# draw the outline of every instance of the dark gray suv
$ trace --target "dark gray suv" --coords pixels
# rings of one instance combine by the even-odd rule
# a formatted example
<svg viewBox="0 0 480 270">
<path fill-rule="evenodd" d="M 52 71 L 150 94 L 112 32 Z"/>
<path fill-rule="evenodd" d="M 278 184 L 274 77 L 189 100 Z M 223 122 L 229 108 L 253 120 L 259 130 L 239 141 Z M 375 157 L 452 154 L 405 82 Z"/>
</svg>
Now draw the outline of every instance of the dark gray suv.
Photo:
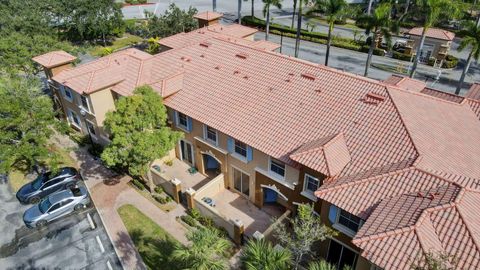
<svg viewBox="0 0 480 270">
<path fill-rule="evenodd" d="M 22 203 L 38 203 L 42 199 L 47 196 L 57 191 L 67 189 L 73 187 L 78 183 L 76 182 L 82 179 L 79 173 L 75 168 L 70 167 L 60 168 L 57 173 L 48 172 L 40 174 L 34 181 L 25 185 L 20 188 L 16 195 L 17 199 Z"/>
</svg>

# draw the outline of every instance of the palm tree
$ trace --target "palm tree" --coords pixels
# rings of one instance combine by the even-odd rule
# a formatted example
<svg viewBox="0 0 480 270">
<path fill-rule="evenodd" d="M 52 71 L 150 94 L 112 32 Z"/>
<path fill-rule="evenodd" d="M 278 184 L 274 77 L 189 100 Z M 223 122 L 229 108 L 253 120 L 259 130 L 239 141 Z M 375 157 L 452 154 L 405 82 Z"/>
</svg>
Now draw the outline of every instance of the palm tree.
<svg viewBox="0 0 480 270">
<path fill-rule="evenodd" d="M 459 94 L 465 79 L 465 77 L 468 71 L 473 59 L 478 60 L 480 56 L 480 27 L 474 22 L 469 21 L 465 23 L 465 27 L 463 32 L 464 36 L 460 43 L 459 48 L 458 46 L 458 51 L 461 51 L 467 47 L 471 47 L 471 49 L 458 84 L 456 89 L 455 94 Z"/>
<path fill-rule="evenodd" d="M 379 37 L 383 37 L 387 42 L 388 46 L 392 45 L 391 44 L 391 36 L 390 31 L 398 31 L 398 25 L 391 20 L 389 18 L 391 10 L 391 5 L 388 3 L 382 3 L 375 9 L 371 15 L 364 15 L 359 17 L 357 21 L 361 24 L 365 25 L 365 33 L 368 35 L 372 34 L 370 41 L 370 45 L 364 74 L 365 77 L 368 76 L 368 70 L 370 66 L 373 53 L 377 41 Z"/>
<path fill-rule="evenodd" d="M 417 48 L 412 68 L 410 72 L 410 78 L 414 77 L 419 60 L 420 54 L 423 48 L 426 35 L 427 31 L 431 27 L 441 18 L 448 18 L 455 17 L 459 11 L 455 2 L 451 0 L 417 0 L 416 4 L 419 10 L 419 14 L 423 15 L 423 29 L 421 38 L 419 46 Z"/>
<path fill-rule="evenodd" d="M 241 14 L 242 4 L 242 0 L 238 0 L 238 7 L 237 14 L 238 20 L 238 24 L 241 24 Z"/>
<path fill-rule="evenodd" d="M 286 249 L 278 249 L 272 246 L 272 244 L 268 242 L 263 239 L 259 240 L 252 240 L 248 241 L 242 252 L 241 261 L 246 270 L 252 270 L 260 269 L 264 270 L 286 270 L 291 268 L 291 253 Z"/>
<path fill-rule="evenodd" d="M 295 15 L 297 3 L 297 0 L 293 0 L 293 11 L 291 25 L 292 30 L 294 26 Z"/>
<path fill-rule="evenodd" d="M 189 232 L 187 235 L 187 239 L 193 243 L 189 246 L 179 246 L 172 254 L 173 258 L 184 264 L 184 269 L 207 270 L 223 270 L 228 268 L 228 263 L 226 256 L 231 247 L 231 243 L 226 239 L 220 236 L 218 229 L 206 228 L 202 228 Z"/>
<path fill-rule="evenodd" d="M 308 270 L 337 270 L 337 268 L 336 266 L 329 263 L 324 260 L 319 261 L 311 262 L 308 267 Z M 341 269 L 344 270 L 352 270 L 351 266 L 347 265 L 343 265 L 345 266 Z"/>
<path fill-rule="evenodd" d="M 328 63 L 331 45 L 332 37 L 332 33 L 334 29 L 335 22 L 342 19 L 345 14 L 348 5 L 345 0 L 317 0 L 314 9 L 323 10 L 325 15 L 327 16 L 327 21 L 329 26 L 328 37 L 327 48 L 325 62 L 325 66 L 328 66 Z"/>
<path fill-rule="evenodd" d="M 296 0 L 298 5 L 297 25 L 296 37 L 295 48 L 295 57 L 298 57 L 299 52 L 300 40 L 301 31 L 302 19 L 302 6 L 303 4 L 307 4 L 309 0 Z"/>
<path fill-rule="evenodd" d="M 373 3 L 373 0 L 369 0 L 368 6 L 367 9 L 367 15 L 371 15 L 371 11 Z"/>
<path fill-rule="evenodd" d="M 251 0 L 251 17 L 254 18 L 254 0 Z"/>
<path fill-rule="evenodd" d="M 273 5 L 279 9 L 283 8 L 281 4 L 282 0 L 263 0 L 264 5 L 263 12 L 264 18 L 266 15 L 266 33 L 265 40 L 268 40 L 269 34 L 270 15 L 270 6 Z"/>
</svg>

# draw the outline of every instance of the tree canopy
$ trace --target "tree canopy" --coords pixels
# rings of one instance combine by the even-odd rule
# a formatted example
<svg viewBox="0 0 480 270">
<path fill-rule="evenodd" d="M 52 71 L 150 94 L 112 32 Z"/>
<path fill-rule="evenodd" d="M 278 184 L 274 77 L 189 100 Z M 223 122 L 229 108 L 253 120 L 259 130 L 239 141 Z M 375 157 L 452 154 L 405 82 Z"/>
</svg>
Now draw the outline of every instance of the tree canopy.
<svg viewBox="0 0 480 270">
<path fill-rule="evenodd" d="M 286 270 L 291 268 L 291 254 L 289 250 L 285 249 L 280 249 L 276 248 L 269 242 L 263 239 L 259 240 L 251 239 L 247 243 L 243 249 L 242 253 L 241 258 L 242 263 L 245 269 L 250 270 L 262 269 L 265 270 Z"/>
<path fill-rule="evenodd" d="M 116 110 L 107 113 L 104 123 L 106 129 L 111 135 L 111 142 L 104 150 L 101 157 L 104 162 L 109 166 L 116 167 L 126 171 L 131 175 L 135 177 L 143 177 L 147 174 L 150 164 L 154 159 L 163 157 L 167 152 L 173 148 L 182 134 L 172 130 L 166 125 L 167 119 L 166 109 L 162 102 L 162 98 L 148 86 L 142 86 L 135 89 L 134 95 L 120 98 L 116 103 Z"/>
<path fill-rule="evenodd" d="M 51 99 L 40 91 L 40 84 L 37 80 L 29 78 L 2 76 L 0 82 L 0 172 L 5 173 L 10 171 L 12 167 L 22 164 L 29 170 L 33 168 L 37 164 L 41 164 L 46 163 L 49 157 L 48 144 L 48 138 L 53 134 L 52 126 L 56 123 L 55 118 L 55 113 L 52 109 L 52 103 Z"/>
</svg>

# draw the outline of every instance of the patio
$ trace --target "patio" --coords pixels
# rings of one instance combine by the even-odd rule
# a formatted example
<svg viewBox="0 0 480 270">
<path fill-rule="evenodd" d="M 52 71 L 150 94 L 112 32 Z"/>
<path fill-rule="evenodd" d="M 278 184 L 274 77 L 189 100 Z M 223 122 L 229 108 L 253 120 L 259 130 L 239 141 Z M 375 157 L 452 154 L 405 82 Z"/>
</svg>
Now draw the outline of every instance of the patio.
<svg viewBox="0 0 480 270">
<path fill-rule="evenodd" d="M 278 211 L 271 212 L 279 215 L 273 216 L 256 207 L 255 205 L 246 198 L 239 194 L 226 189 L 224 189 L 212 197 L 216 204 L 215 209 L 227 218 L 231 220 L 239 219 L 243 222 L 246 236 L 251 237 L 255 231 L 263 232 L 272 224 L 272 218 L 280 216 L 282 213 Z"/>
<path fill-rule="evenodd" d="M 170 181 L 175 178 L 181 181 L 182 190 L 184 193 L 186 189 L 191 188 L 197 190 L 204 185 L 211 179 L 209 177 L 202 174 L 197 171 L 193 173 L 188 172 L 192 168 L 188 164 L 176 158 L 173 158 L 171 166 L 166 165 L 163 160 L 157 160 L 153 163 L 152 167 L 152 171 L 158 175 L 166 181 Z M 160 181 L 156 178 L 154 178 L 155 184 L 160 185 Z M 159 166 L 160 172 L 156 169 L 155 170 L 156 166 Z"/>
</svg>

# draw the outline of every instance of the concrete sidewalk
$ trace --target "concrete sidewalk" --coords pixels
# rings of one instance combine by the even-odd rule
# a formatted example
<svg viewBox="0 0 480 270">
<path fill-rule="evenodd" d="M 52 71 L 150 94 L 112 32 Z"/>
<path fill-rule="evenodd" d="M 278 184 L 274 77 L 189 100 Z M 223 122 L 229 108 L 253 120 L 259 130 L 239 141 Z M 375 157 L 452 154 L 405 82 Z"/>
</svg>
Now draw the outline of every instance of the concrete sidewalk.
<svg viewBox="0 0 480 270">
<path fill-rule="evenodd" d="M 124 269 L 147 269 L 118 213 L 117 209 L 123 205 L 130 204 L 134 206 L 154 221 L 166 231 L 183 244 L 187 244 L 188 242 L 185 236 L 187 229 L 177 222 L 175 217 L 185 214 L 185 209 L 182 205 L 178 205 L 175 209 L 167 213 L 160 209 L 127 184 L 132 179 L 127 176 L 119 176 L 102 165 L 100 161 L 96 160 L 83 147 L 71 152 L 72 157 L 76 159 L 81 169 L 87 187 L 112 243 Z M 63 147 L 71 147 L 71 141 L 67 138 L 58 138 L 56 143 Z"/>
</svg>

